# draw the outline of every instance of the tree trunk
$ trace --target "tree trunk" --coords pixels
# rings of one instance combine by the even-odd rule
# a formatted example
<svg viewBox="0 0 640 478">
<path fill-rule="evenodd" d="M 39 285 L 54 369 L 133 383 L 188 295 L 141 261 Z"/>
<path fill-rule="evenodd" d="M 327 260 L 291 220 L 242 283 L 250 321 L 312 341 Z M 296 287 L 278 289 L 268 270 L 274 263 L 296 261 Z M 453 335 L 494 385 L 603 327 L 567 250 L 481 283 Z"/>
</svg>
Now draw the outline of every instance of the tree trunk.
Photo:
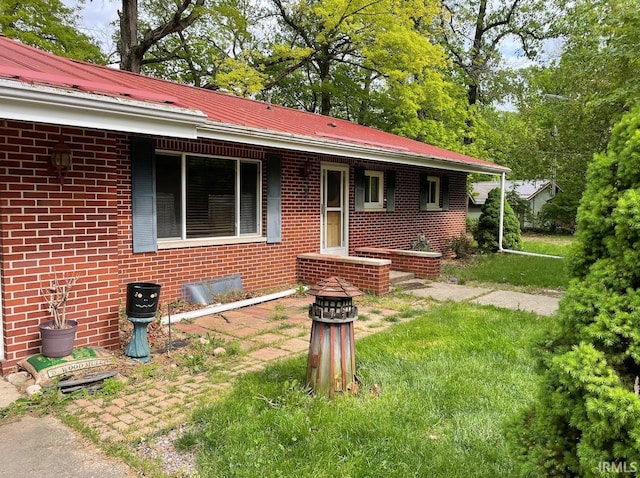
<svg viewBox="0 0 640 478">
<path fill-rule="evenodd" d="M 118 42 L 118 51 L 120 55 L 120 69 L 137 73 L 140 73 L 141 65 L 141 61 L 136 59 L 136 55 L 134 53 L 134 49 L 137 44 L 137 25 L 138 15 L 137 0 L 122 0 L 122 11 L 118 12 L 120 20 L 120 39 Z"/>
<path fill-rule="evenodd" d="M 326 83 L 329 79 L 330 63 L 326 58 L 319 59 L 319 76 L 321 88 L 320 89 L 320 113 L 324 115 L 329 115 L 331 111 L 331 93 L 327 89 Z"/>
<path fill-rule="evenodd" d="M 479 4 L 479 10 L 476 18 L 476 22 L 473 43 L 470 53 L 470 83 L 468 87 L 468 96 L 469 104 L 473 106 L 478 102 L 478 94 L 480 79 L 482 75 L 484 66 L 483 55 L 483 37 L 486 32 L 485 20 L 487 11 L 487 0 L 481 0 Z"/>
<path fill-rule="evenodd" d="M 470 106 L 474 106 L 478 102 L 479 92 L 479 85 L 483 67 L 483 37 L 486 32 L 485 20 L 487 9 L 487 0 L 481 0 L 479 4 L 479 9 L 476 21 L 474 36 L 472 48 L 470 54 L 471 61 L 469 71 L 469 83 L 467 88 L 468 96 L 468 102 Z M 467 130 L 464 139 L 464 144 L 468 145 L 473 143 L 473 139 L 470 134 L 473 127 L 473 122 L 470 118 L 466 120 Z"/>
<path fill-rule="evenodd" d="M 120 22 L 120 40 L 117 45 L 121 58 L 120 69 L 140 73 L 144 57 L 147 51 L 167 36 L 184 30 L 190 26 L 198 19 L 205 0 L 182 0 L 180 4 L 176 4 L 176 9 L 169 20 L 155 28 L 147 31 L 138 39 L 137 25 L 138 17 L 138 0 L 122 0 L 123 4 L 122 12 L 119 12 Z"/>
</svg>

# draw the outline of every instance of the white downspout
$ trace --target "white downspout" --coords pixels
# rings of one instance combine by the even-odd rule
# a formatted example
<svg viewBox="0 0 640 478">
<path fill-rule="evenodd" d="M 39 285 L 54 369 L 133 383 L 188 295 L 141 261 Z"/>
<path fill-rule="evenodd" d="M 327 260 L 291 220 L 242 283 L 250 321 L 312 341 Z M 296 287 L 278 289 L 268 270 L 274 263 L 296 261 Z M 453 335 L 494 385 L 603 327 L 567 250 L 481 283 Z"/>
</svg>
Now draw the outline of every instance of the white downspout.
<svg viewBox="0 0 640 478">
<path fill-rule="evenodd" d="M 500 205 L 499 228 L 499 233 L 498 238 L 499 246 L 498 251 L 501 252 L 503 251 L 503 242 L 504 222 L 504 218 L 505 184 L 505 171 L 501 175 L 501 200 Z"/>
<path fill-rule="evenodd" d="M 499 228 L 499 232 L 498 237 L 499 245 L 498 252 L 512 253 L 517 254 L 528 256 L 544 257 L 558 259 L 563 259 L 563 257 L 559 256 L 526 252 L 503 248 L 504 220 L 505 198 L 505 174 L 504 171 L 501 175 L 501 198 L 500 207 Z"/>
</svg>

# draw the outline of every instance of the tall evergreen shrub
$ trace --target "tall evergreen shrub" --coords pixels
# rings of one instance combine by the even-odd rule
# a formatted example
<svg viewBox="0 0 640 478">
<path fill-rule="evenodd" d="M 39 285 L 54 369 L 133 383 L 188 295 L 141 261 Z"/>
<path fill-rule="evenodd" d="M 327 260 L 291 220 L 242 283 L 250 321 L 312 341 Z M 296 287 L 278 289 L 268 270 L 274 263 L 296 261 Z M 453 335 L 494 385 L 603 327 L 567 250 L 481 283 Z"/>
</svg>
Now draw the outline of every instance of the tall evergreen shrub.
<svg viewBox="0 0 640 478">
<path fill-rule="evenodd" d="M 494 252 L 499 249 L 499 244 L 498 240 L 499 232 L 500 211 L 501 193 L 499 188 L 495 188 L 489 192 L 486 202 L 481 208 L 481 214 L 479 218 L 477 228 L 472 232 L 480 250 Z M 520 224 L 512 208 L 509 203 L 505 201 L 503 232 L 503 247 L 509 249 L 520 250 L 522 246 Z"/>
<path fill-rule="evenodd" d="M 522 414 L 514 428 L 514 442 L 523 474 L 530 476 L 620 476 L 620 472 L 640 471 L 640 291 L 640 107 L 636 107 L 615 127 L 606 154 L 596 155 L 588 170 L 587 185 L 577 214 L 578 239 L 570 264 L 572 282 L 561 302 L 557 325 L 540 349 L 539 364 L 543 379 L 541 389 L 532 405 Z"/>
</svg>

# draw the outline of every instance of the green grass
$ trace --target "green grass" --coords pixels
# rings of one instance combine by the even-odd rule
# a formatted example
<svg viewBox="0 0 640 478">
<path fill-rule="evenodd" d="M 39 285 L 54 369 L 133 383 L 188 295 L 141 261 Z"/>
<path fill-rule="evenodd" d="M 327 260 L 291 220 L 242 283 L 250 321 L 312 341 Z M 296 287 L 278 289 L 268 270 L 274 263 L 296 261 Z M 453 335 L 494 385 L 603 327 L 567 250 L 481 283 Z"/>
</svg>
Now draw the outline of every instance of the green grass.
<svg viewBox="0 0 640 478">
<path fill-rule="evenodd" d="M 535 383 L 532 360 L 526 348 L 543 324 L 532 314 L 461 304 L 448 304 L 422 312 L 419 317 L 357 342 L 357 374 L 361 380 L 361 390 L 358 396 L 340 396 L 333 401 L 309 394 L 303 385 L 307 358 L 290 360 L 239 378 L 229 395 L 195 412 L 193 431 L 183 437 L 177 445 L 184 447 L 196 447 L 199 452 L 199 476 L 253 477 L 457 477 L 509 477 L 514 471 L 502 431 L 512 414 L 527 403 Z M 368 393 L 375 384 L 380 387 L 380 394 Z"/>
<path fill-rule="evenodd" d="M 455 261 L 443 263 L 441 269 L 441 276 L 445 279 L 456 278 L 459 283 L 489 283 L 508 284 L 528 290 L 535 289 L 552 289 L 565 290 L 568 285 L 569 277 L 565 268 L 567 259 L 558 259 L 523 255 L 508 253 L 477 255 L 463 261 Z M 570 236 L 525 236 L 523 240 L 523 251 L 566 257 L 573 241 Z"/>
<path fill-rule="evenodd" d="M 565 260 L 539 257 L 526 256 L 507 253 L 476 256 L 463 262 L 459 261 L 443 264 L 441 268 L 441 275 L 446 278 L 456 278 L 460 284 L 474 282 L 508 284 L 527 288 L 542 289 L 566 289 L 569 279 L 565 269 Z"/>
<path fill-rule="evenodd" d="M 523 251 L 559 256 L 567 258 L 574 240 L 572 236 L 539 236 L 525 235 L 523 238 Z"/>
</svg>

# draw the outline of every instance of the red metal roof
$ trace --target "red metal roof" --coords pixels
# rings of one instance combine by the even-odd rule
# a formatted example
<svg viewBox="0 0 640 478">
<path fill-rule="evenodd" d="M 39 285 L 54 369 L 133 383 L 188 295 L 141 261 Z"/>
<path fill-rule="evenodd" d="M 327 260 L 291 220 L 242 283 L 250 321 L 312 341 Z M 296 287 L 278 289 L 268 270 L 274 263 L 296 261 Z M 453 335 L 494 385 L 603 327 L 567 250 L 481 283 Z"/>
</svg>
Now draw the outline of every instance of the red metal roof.
<svg viewBox="0 0 640 478">
<path fill-rule="evenodd" d="M 282 133 L 345 144 L 360 145 L 385 151 L 402 152 L 464 164 L 489 167 L 494 170 L 507 169 L 485 161 L 347 121 L 195 87 L 59 57 L 22 44 L 0 35 L 0 78 L 70 90 L 86 92 L 109 96 L 130 98 L 152 103 L 168 104 L 201 111 L 208 117 L 208 122 L 223 123 L 274 132 Z"/>
</svg>

